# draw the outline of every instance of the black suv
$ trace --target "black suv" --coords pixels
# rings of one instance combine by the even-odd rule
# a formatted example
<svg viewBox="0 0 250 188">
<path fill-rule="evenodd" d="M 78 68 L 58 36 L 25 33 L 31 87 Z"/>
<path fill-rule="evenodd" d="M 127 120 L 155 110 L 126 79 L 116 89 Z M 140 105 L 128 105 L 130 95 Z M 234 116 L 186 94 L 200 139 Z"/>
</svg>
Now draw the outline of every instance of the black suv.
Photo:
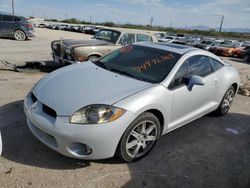
<svg viewBox="0 0 250 188">
<path fill-rule="evenodd" d="M 247 46 L 245 49 L 245 60 L 246 62 L 250 62 L 250 46 Z"/>
<path fill-rule="evenodd" d="M 7 13 L 0 12 L 0 36 L 3 37 L 13 37 L 17 40 L 24 40 L 28 38 L 29 37 L 34 37 L 35 35 L 34 31 L 34 27 L 26 18 L 19 16 L 14 15 Z"/>
</svg>

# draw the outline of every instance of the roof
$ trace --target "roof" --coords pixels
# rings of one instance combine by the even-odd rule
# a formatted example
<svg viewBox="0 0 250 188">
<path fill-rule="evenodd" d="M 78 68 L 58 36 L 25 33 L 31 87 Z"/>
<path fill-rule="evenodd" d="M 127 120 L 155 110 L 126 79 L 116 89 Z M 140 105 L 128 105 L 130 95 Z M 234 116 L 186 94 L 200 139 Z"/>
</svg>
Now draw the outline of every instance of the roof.
<svg viewBox="0 0 250 188">
<path fill-rule="evenodd" d="M 136 43 L 134 44 L 139 45 L 147 47 L 155 48 L 163 50 L 169 51 L 180 54 L 184 54 L 188 52 L 193 50 L 197 50 L 198 49 L 193 47 L 177 44 L 171 43 L 157 42 L 159 43 L 153 42 L 138 42 L 140 43 Z"/>
<path fill-rule="evenodd" d="M 0 11 L 0 14 L 5 15 L 16 16 L 20 16 L 18 15 L 6 12 Z"/>
<path fill-rule="evenodd" d="M 145 30 L 132 29 L 126 28 L 119 28 L 107 27 L 103 27 L 102 29 L 117 31 L 123 33 L 121 32 L 129 33 L 133 32 L 134 33 L 142 33 L 149 34 L 153 35 L 153 33 L 149 31 Z"/>
</svg>

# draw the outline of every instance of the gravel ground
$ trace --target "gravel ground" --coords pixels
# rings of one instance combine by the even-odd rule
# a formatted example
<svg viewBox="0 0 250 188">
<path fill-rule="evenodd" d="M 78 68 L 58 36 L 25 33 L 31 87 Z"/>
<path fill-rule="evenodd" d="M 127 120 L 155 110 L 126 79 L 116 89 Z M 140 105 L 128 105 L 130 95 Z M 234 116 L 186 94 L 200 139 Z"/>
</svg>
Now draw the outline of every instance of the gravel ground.
<svg viewBox="0 0 250 188">
<path fill-rule="evenodd" d="M 96 161 L 84 161 L 67 158 L 51 150 L 38 141 L 28 130 L 22 104 L 24 98 L 34 83 L 47 74 L 39 72 L 29 73 L 19 73 L 7 70 L 5 66 L 0 65 L 0 125 L 3 141 L 3 153 L 0 159 L 0 187 L 123 187 L 163 187 L 172 188 L 177 187 L 198 188 L 202 187 L 239 188 L 250 188 L 250 182 L 250 112 L 250 101 L 249 97 L 237 95 L 229 114 L 223 117 L 217 118 L 210 116 L 203 117 L 162 137 L 154 149 L 146 158 L 131 164 L 122 163 L 117 157 L 111 159 Z M 50 41 L 61 37 L 66 38 L 90 38 L 89 35 L 59 31 L 53 31 L 45 29 L 37 29 L 37 37 L 27 41 L 21 42 L 8 39 L 0 39 L 0 60 L 5 60 L 20 65 L 32 61 L 51 61 L 50 50 Z M 241 60 L 226 58 L 224 59 L 238 68 L 242 74 L 250 75 L 250 65 L 246 64 Z"/>
</svg>

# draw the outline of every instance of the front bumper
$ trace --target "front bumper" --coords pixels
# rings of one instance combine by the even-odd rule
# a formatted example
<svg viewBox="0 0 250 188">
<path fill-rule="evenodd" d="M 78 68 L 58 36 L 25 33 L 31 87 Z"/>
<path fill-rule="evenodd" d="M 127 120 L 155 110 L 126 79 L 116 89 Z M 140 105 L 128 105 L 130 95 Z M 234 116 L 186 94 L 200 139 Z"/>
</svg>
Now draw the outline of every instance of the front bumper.
<svg viewBox="0 0 250 188">
<path fill-rule="evenodd" d="M 38 99 L 34 104 L 29 94 L 26 98 L 24 102 L 24 110 L 27 116 L 27 121 L 29 128 L 34 135 L 43 143 L 54 150 L 66 156 L 74 158 L 85 159 L 103 159 L 113 157 L 115 153 L 118 144 L 124 132 L 130 123 L 136 118 L 133 113 L 127 111 L 124 115 L 115 121 L 110 123 L 91 125 L 78 125 L 69 123 L 69 117 L 58 116 L 54 118 L 44 112 L 42 108 L 42 104 Z M 85 145 L 91 149 L 91 153 L 85 153 L 82 147 Z"/>
<path fill-rule="evenodd" d="M 55 55 L 56 54 L 51 53 L 53 54 L 51 54 L 55 63 L 62 65 L 73 64 L 78 64 L 82 62 L 78 61 L 71 61 L 63 58 Z"/>
</svg>

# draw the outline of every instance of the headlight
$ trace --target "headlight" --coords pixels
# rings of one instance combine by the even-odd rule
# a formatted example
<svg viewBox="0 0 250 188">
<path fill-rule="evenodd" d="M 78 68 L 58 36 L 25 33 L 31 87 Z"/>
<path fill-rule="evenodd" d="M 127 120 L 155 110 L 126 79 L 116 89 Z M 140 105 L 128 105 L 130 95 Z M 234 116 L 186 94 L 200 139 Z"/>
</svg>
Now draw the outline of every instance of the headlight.
<svg viewBox="0 0 250 188">
<path fill-rule="evenodd" d="M 98 124 L 111 122 L 117 119 L 122 116 L 125 112 L 125 110 L 112 106 L 106 105 L 102 105 L 98 104 L 96 105 L 92 105 L 82 108 L 77 111 L 70 117 L 69 122 L 73 124 Z"/>
</svg>

